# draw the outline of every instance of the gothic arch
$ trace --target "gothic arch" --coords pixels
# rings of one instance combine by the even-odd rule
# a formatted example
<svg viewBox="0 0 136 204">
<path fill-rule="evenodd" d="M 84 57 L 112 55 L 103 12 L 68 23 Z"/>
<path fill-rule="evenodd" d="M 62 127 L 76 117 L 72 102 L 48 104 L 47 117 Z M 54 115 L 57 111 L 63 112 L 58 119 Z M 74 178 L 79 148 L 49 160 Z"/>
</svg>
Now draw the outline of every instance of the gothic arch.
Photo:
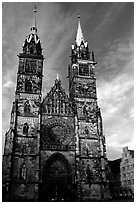
<svg viewBox="0 0 136 204">
<path fill-rule="evenodd" d="M 69 199 L 69 198 L 72 194 L 72 172 L 71 167 L 68 160 L 67 159 L 63 154 L 59 153 L 53 153 L 47 160 L 42 170 L 42 189 L 41 200 L 44 201 L 60 201 L 64 200 L 65 201 Z M 45 193 L 46 191 L 46 195 Z"/>
<path fill-rule="evenodd" d="M 45 179 L 45 181 L 50 170 L 51 165 L 56 161 L 60 161 L 63 165 L 64 163 L 65 169 L 66 167 L 67 175 L 69 180 L 67 181 L 71 182 L 71 169 L 70 165 L 68 161 L 64 155 L 58 152 L 57 153 L 53 153 L 48 159 L 46 162 L 46 163 L 43 169 L 44 173 L 43 171 L 43 179 Z"/>
</svg>

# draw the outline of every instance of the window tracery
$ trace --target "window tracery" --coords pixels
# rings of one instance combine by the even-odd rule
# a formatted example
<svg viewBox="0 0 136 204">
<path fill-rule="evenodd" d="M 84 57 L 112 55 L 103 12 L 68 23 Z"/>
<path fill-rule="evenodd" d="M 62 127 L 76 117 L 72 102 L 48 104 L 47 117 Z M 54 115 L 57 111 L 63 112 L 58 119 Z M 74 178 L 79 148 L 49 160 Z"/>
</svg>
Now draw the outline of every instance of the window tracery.
<svg viewBox="0 0 136 204">
<path fill-rule="evenodd" d="M 79 75 L 84 76 L 89 76 L 89 65 L 87 64 L 81 64 L 80 62 L 79 67 Z"/>
</svg>

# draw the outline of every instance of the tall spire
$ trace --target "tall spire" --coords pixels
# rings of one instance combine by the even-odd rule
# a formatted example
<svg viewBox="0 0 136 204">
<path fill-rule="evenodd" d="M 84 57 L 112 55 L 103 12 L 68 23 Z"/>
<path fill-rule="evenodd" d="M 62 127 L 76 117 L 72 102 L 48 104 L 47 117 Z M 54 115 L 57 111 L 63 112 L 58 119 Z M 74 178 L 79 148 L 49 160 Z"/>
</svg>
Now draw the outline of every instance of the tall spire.
<svg viewBox="0 0 136 204">
<path fill-rule="evenodd" d="M 77 46 L 80 46 L 82 41 L 85 43 L 82 31 L 80 21 L 80 15 L 78 15 L 78 26 L 76 38 L 76 42 Z"/>
<path fill-rule="evenodd" d="M 34 11 L 34 18 L 33 27 L 32 25 L 31 30 L 33 34 L 37 34 L 37 29 L 36 22 L 36 18 L 37 8 L 35 4 Z"/>
<path fill-rule="evenodd" d="M 35 4 L 34 13 L 34 17 L 33 24 L 31 28 L 31 32 L 27 37 L 23 45 L 23 53 L 26 54 L 41 55 L 42 55 L 42 51 L 40 39 L 38 36 L 37 32 L 36 17 L 37 9 Z"/>
</svg>

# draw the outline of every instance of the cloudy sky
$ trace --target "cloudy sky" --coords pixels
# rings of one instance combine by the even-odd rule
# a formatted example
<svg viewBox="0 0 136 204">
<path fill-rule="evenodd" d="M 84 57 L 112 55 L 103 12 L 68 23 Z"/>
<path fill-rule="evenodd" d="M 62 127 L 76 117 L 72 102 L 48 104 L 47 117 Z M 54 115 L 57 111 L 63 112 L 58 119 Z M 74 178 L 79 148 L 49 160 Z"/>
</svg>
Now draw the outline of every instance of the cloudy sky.
<svg viewBox="0 0 136 204">
<path fill-rule="evenodd" d="M 133 3 L 125 3 L 121 2 L 117 3 L 91 3 L 93 2 L 83 3 L 66 2 L 64 3 L 43 2 L 41 3 L 36 3 L 38 12 L 37 15 L 37 20 L 38 34 L 42 42 L 43 54 L 45 56 L 44 67 L 43 90 L 44 97 L 53 85 L 57 74 L 57 72 L 67 93 L 68 91 L 67 67 L 70 62 L 70 47 L 73 42 L 74 44 L 77 28 L 77 17 L 80 12 L 81 24 L 85 40 L 88 41 L 90 49 L 94 51 L 97 64 L 95 68 L 97 83 L 97 89 L 98 103 L 101 109 L 103 118 L 104 132 L 106 137 L 107 151 L 107 155 L 109 159 L 115 159 L 120 157 L 122 152 L 122 147 L 128 145 L 130 149 L 134 149 L 133 127 L 134 113 L 133 97 L 134 81 L 134 64 L 133 60 L 134 48 L 134 12 Z M 30 34 L 30 28 L 33 23 L 33 10 L 35 3 L 30 3 L 4 2 L 2 5 L 2 44 L 3 48 L 2 57 L 2 93 L 3 97 L 2 97 L 3 141 L 5 132 L 9 127 L 10 112 L 12 107 L 12 102 L 14 101 L 18 63 L 18 59 L 17 54 L 22 51 L 22 45 L 27 35 Z"/>
</svg>

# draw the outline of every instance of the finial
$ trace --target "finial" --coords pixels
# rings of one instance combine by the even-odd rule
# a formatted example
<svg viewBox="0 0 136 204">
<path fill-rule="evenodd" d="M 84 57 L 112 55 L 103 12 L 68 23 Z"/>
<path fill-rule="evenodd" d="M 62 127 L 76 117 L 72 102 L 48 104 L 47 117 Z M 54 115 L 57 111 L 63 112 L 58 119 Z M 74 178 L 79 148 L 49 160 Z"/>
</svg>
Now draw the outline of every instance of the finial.
<svg viewBox="0 0 136 204">
<path fill-rule="evenodd" d="M 36 4 L 34 8 L 35 18 L 35 25 L 34 25 L 36 29 L 36 17 L 37 9 Z"/>
<path fill-rule="evenodd" d="M 37 8 L 35 4 L 34 11 L 34 18 L 33 27 L 32 25 L 31 30 L 33 34 L 37 34 L 37 29 L 36 22 L 36 18 Z"/>
<path fill-rule="evenodd" d="M 78 13 L 78 19 L 80 19 L 80 15 Z"/>
<path fill-rule="evenodd" d="M 35 4 L 34 10 L 35 14 L 37 12 L 37 8 Z"/>
</svg>

